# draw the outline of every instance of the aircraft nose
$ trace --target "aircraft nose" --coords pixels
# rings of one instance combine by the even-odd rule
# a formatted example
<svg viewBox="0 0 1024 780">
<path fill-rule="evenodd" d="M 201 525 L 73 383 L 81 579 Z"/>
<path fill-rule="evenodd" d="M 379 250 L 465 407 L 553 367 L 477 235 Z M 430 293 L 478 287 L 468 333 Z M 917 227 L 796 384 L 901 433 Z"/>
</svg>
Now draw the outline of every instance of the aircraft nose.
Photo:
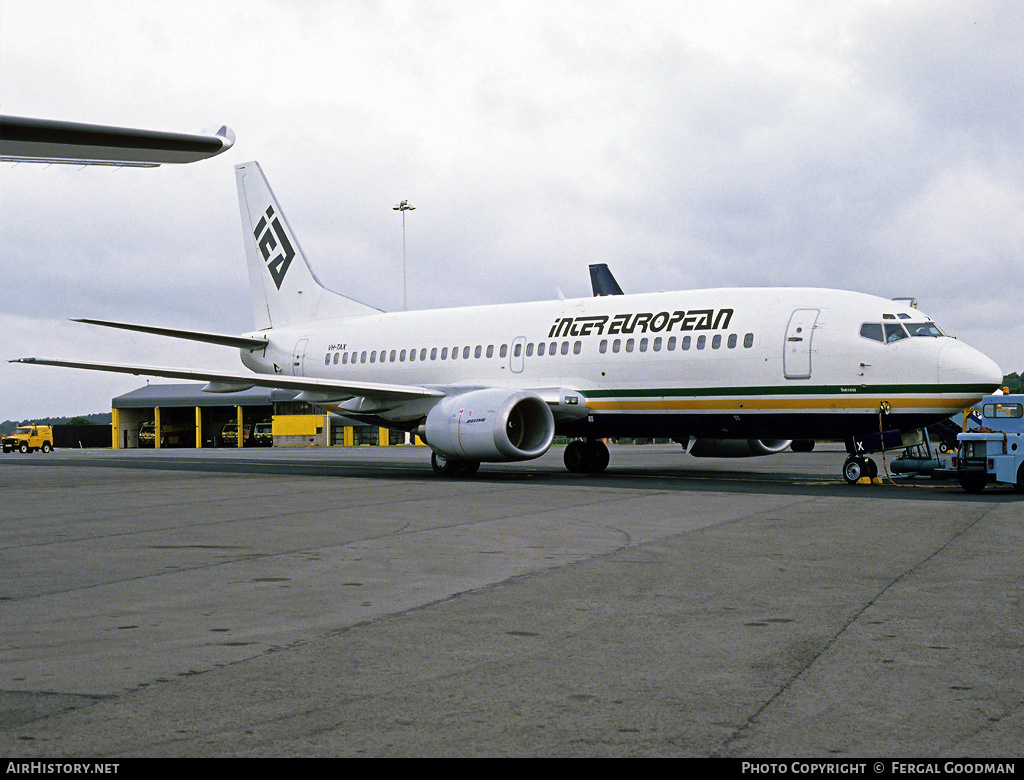
<svg viewBox="0 0 1024 780">
<path fill-rule="evenodd" d="M 999 366 L 984 354 L 958 341 L 952 340 L 941 349 L 939 354 L 937 374 L 938 383 L 943 386 L 944 392 L 973 392 L 979 395 L 990 393 L 1002 385 L 1003 375 Z"/>
</svg>

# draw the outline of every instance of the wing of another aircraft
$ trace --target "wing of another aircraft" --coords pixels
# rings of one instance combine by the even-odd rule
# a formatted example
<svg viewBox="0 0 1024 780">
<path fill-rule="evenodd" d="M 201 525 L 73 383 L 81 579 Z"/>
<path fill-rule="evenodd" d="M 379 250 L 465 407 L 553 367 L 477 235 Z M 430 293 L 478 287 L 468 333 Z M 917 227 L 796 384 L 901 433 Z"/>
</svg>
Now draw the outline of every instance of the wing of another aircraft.
<svg viewBox="0 0 1024 780">
<path fill-rule="evenodd" d="M 11 116 L 0 116 L 0 161 L 141 167 L 154 167 L 167 163 L 188 163 L 212 157 L 231 148 L 235 140 L 234 134 L 226 125 L 207 133 L 187 134 Z"/>
<path fill-rule="evenodd" d="M 148 366 L 109 364 L 28 357 L 9 361 L 15 363 L 45 365 L 138 375 L 209 382 L 205 390 L 209 392 L 235 392 L 257 386 L 295 391 L 305 395 L 298 400 L 307 400 L 314 404 L 359 397 L 383 401 L 401 401 L 422 398 L 439 398 L 444 396 L 443 391 L 417 386 L 363 382 L 338 382 L 330 380 L 305 378 L 280 374 L 271 375 L 254 373 L 229 373 Z"/>
</svg>

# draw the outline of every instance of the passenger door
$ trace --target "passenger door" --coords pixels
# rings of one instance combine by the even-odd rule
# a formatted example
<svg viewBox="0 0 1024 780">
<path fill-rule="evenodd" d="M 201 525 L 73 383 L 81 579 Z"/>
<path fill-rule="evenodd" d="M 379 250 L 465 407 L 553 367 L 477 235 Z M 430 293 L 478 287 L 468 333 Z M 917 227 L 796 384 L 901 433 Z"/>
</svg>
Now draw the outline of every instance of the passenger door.
<svg viewBox="0 0 1024 780">
<path fill-rule="evenodd" d="M 308 344 L 308 338 L 298 340 L 293 353 L 292 374 L 295 376 L 303 376 L 303 360 L 305 351 Z"/>
<path fill-rule="evenodd" d="M 792 313 L 787 327 L 784 346 L 784 376 L 788 379 L 809 379 L 812 374 L 812 341 L 815 324 L 820 312 L 818 309 L 797 309 Z"/>
</svg>

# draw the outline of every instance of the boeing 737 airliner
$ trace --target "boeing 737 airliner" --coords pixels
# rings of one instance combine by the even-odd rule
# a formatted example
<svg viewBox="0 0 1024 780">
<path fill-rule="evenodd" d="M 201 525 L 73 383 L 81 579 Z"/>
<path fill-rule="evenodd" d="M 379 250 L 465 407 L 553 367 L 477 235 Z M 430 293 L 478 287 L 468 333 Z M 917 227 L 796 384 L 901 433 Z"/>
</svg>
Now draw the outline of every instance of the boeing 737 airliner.
<svg viewBox="0 0 1024 780">
<path fill-rule="evenodd" d="M 242 336 L 190 331 L 97 320 L 85 322 L 236 347 L 250 373 L 230 373 L 33 358 L 21 362 L 205 381 L 209 392 L 233 392 L 257 386 L 294 390 L 297 399 L 376 425 L 418 433 L 432 449 L 432 466 L 440 474 L 473 474 L 481 462 L 524 461 L 546 453 L 556 434 L 572 437 L 563 457 L 570 472 L 601 472 L 609 463 L 604 437 L 672 437 L 695 455 L 734 456 L 780 453 L 793 440 L 833 439 L 879 432 L 880 426 L 904 431 L 922 428 L 972 405 L 1002 382 L 1000 367 L 981 353 L 946 335 L 917 309 L 891 300 L 853 292 L 808 288 L 720 289 L 605 296 L 543 302 L 385 313 L 326 289 L 315 276 L 257 162 L 235 166 L 256 329 Z"/>
</svg>

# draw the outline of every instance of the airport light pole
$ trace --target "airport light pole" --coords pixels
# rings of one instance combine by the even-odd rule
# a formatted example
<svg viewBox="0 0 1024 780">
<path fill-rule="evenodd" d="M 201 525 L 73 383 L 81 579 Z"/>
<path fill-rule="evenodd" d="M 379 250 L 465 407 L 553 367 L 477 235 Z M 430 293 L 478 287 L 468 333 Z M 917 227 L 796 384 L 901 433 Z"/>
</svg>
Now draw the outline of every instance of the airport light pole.
<svg viewBox="0 0 1024 780">
<path fill-rule="evenodd" d="M 393 210 L 402 212 L 403 242 L 403 311 L 407 311 L 407 291 L 406 236 L 405 211 L 415 210 L 414 206 L 409 205 L 408 200 L 402 200 L 399 204 L 393 207 Z"/>
</svg>

